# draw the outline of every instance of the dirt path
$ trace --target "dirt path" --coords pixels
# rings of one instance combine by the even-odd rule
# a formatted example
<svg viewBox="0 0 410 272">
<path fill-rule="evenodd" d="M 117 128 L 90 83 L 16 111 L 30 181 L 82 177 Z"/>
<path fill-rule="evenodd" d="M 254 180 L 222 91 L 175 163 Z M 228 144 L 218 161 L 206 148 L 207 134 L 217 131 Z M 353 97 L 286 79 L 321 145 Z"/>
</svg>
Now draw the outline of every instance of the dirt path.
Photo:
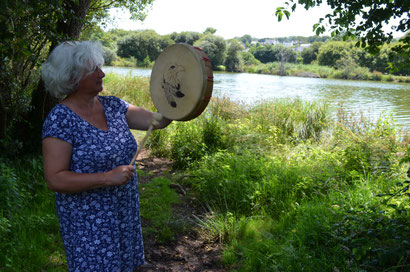
<svg viewBox="0 0 410 272">
<path fill-rule="evenodd" d="M 203 238 L 194 229 L 177 237 L 173 242 L 166 244 L 162 244 L 152 239 L 144 237 L 144 244 L 147 266 L 138 270 L 143 272 L 160 271 L 168 271 L 172 272 L 187 271 L 193 271 L 197 272 L 201 271 L 216 272 L 226 271 L 218 264 L 220 259 L 221 249 L 219 244 L 210 242 Z M 149 175 L 142 175 L 138 178 L 140 183 L 148 183 L 154 178 L 169 173 L 170 160 L 160 158 L 150 158 L 146 150 L 142 150 L 138 158 L 137 163 L 139 169 L 147 173 L 152 173 Z M 181 203 L 175 208 L 175 212 L 180 216 L 184 217 L 189 221 L 194 221 L 193 215 L 197 214 L 198 210 L 190 202 L 189 197 L 184 192 L 187 188 L 178 187 L 174 190 L 180 195 Z"/>
</svg>

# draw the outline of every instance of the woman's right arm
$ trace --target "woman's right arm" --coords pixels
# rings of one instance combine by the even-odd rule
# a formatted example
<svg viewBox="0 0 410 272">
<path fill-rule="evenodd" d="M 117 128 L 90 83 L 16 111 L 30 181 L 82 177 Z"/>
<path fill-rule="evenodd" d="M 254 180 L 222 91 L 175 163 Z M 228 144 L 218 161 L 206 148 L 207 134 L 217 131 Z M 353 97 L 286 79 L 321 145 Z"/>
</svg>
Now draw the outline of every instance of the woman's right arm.
<svg viewBox="0 0 410 272">
<path fill-rule="evenodd" d="M 102 173 L 76 173 L 68 170 L 71 158 L 72 149 L 72 145 L 67 142 L 56 138 L 49 137 L 44 139 L 43 138 L 42 146 L 44 174 L 49 189 L 55 192 L 68 193 L 75 193 L 84 191 L 101 187 L 120 185 L 128 183 L 133 176 L 135 168 L 129 165 L 122 165 L 110 171 Z"/>
</svg>

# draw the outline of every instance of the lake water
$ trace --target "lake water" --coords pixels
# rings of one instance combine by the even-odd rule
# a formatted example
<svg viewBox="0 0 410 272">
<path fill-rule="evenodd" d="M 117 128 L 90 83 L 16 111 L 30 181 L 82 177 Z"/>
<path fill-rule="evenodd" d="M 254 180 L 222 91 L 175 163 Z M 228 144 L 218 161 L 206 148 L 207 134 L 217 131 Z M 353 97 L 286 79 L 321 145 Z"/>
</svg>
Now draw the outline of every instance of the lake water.
<svg viewBox="0 0 410 272">
<path fill-rule="evenodd" d="M 366 116 L 371 120 L 375 120 L 383 114 L 392 114 L 395 119 L 397 124 L 405 128 L 410 129 L 410 84 L 402 83 L 388 83 L 372 81 L 358 81 L 326 79 L 294 77 L 241 73 L 232 73 L 214 72 L 214 81 L 213 96 L 227 96 L 234 100 L 241 101 L 247 103 L 252 103 L 259 100 L 273 98 L 294 98 L 299 97 L 304 100 L 310 101 L 325 100 L 335 109 L 342 104 L 344 109 L 358 114 L 362 114 Z M 125 74 L 130 73 L 135 76 L 149 77 L 152 69 L 104 67 L 104 72 L 112 72 L 120 74 Z"/>
</svg>

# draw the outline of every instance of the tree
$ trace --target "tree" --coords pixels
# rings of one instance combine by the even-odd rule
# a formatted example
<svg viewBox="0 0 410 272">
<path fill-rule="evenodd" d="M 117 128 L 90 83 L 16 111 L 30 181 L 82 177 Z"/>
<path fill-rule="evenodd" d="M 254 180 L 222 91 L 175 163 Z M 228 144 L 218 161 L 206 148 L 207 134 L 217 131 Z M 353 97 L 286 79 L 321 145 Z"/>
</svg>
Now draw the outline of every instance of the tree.
<svg viewBox="0 0 410 272">
<path fill-rule="evenodd" d="M 337 68 L 336 64 L 338 60 L 345 56 L 350 55 L 350 49 L 348 45 L 348 43 L 341 41 L 328 41 L 328 42 L 322 45 L 319 49 L 317 58 L 318 60 L 318 64 L 321 65 Z"/>
<path fill-rule="evenodd" d="M 173 32 L 170 36 L 171 39 L 176 43 L 186 43 L 192 45 L 198 40 L 201 38 L 202 34 L 198 32 L 191 32 L 185 31 L 187 32 L 183 32 L 179 33 Z"/>
<path fill-rule="evenodd" d="M 17 123 L 25 122 L 23 117 L 31 110 L 30 100 L 32 89 L 36 86 L 39 79 L 39 64 L 47 57 L 49 42 L 60 37 L 59 33 L 56 31 L 57 27 L 55 22 L 61 18 L 62 14 L 56 7 L 55 1 L 49 0 L 44 1 L 1 1 L 0 6 L 0 42 L 0 146 L 0 153 L 5 154 L 5 152 L 16 151 L 22 144 L 16 140 L 23 132 L 18 133 Z M 30 128 L 30 126 L 24 123 L 19 126 Z M 14 148 L 6 148 L 11 145 Z"/>
<path fill-rule="evenodd" d="M 247 34 L 237 39 L 240 41 L 244 44 L 247 45 L 245 44 L 250 44 L 252 42 L 252 38 L 251 35 Z"/>
<path fill-rule="evenodd" d="M 257 65 L 261 63 L 260 61 L 256 59 L 252 53 L 248 51 L 249 52 L 240 52 L 241 58 L 245 66 L 253 65 Z"/>
<path fill-rule="evenodd" d="M 303 49 L 301 53 L 301 57 L 303 58 L 303 64 L 310 64 L 317 59 L 317 55 L 320 47 L 322 44 L 321 42 L 315 42 L 310 46 L 308 47 Z"/>
<path fill-rule="evenodd" d="M 289 19 L 291 12 L 295 11 L 297 4 L 303 5 L 306 10 L 321 5 L 325 2 L 333 9 L 333 13 L 329 13 L 324 18 L 320 18 L 319 22 L 312 27 L 318 36 L 326 31 L 326 24 L 328 24 L 331 31 L 332 36 L 342 35 L 344 41 L 353 37 L 357 39 L 356 46 L 361 46 L 373 54 L 378 52 L 384 43 L 390 43 L 393 39 L 393 31 L 383 31 L 384 24 L 391 23 L 393 24 L 391 29 L 397 31 L 405 33 L 409 31 L 410 27 L 409 13 L 410 7 L 410 1 L 406 0 L 377 0 L 373 1 L 365 0 L 355 0 L 351 1 L 339 0 L 329 0 L 325 1 L 319 0 L 289 0 L 286 7 L 278 7 L 275 14 L 280 22 L 284 15 Z M 401 40 L 402 44 L 394 48 L 394 50 L 404 62 L 400 63 L 396 68 L 399 69 L 410 66 L 410 36 L 405 34 Z M 394 25 L 391 19 L 399 19 Z M 357 17 L 363 20 L 356 20 Z"/>
<path fill-rule="evenodd" d="M 239 52 L 243 50 L 242 46 L 237 40 L 233 39 L 232 41 L 231 39 L 229 46 L 227 50 L 227 55 L 225 59 L 224 64 L 226 68 L 227 71 L 232 72 L 240 72 L 241 70 L 241 60 Z"/>
<path fill-rule="evenodd" d="M 118 50 L 117 52 L 118 56 L 126 58 L 134 57 L 138 60 L 138 65 L 142 65 L 147 56 L 148 56 L 150 60 L 154 60 L 158 57 L 162 50 L 173 43 L 175 43 L 167 36 L 161 36 L 152 30 L 144 30 L 128 36 L 125 36 L 122 40 L 118 41 Z"/>
<path fill-rule="evenodd" d="M 204 34 L 213 34 L 211 35 L 215 34 L 217 30 L 216 29 L 211 27 L 207 27 L 203 33 Z"/>
<path fill-rule="evenodd" d="M 254 56 L 256 59 L 263 63 L 267 63 L 277 61 L 276 55 L 273 49 L 273 46 L 268 44 L 266 45 L 260 45 L 255 48 L 256 47 L 251 48 L 250 51 Z"/>
<path fill-rule="evenodd" d="M 43 1 L 0 1 L 0 25 L 2 30 L 0 36 L 0 81 L 2 93 L 0 95 L 0 148 L 6 149 L 7 141 L 13 133 L 13 139 L 19 138 L 19 134 L 24 137 L 21 142 L 26 142 L 29 147 L 34 143 L 35 147 L 39 147 L 42 123 L 47 113 L 57 101 L 51 98 L 44 91 L 44 87 L 39 79 L 39 66 L 46 58 L 50 49 L 54 48 L 57 44 L 65 40 L 78 40 L 82 30 L 97 24 L 107 18 L 109 9 L 113 7 L 121 7 L 129 9 L 134 19 L 144 19 L 146 7 L 152 4 L 153 0 L 122 0 L 118 1 L 104 0 L 79 0 L 75 1 L 55 0 L 45 0 Z M 23 123 L 17 128 L 17 120 L 29 120 L 29 123 Z M 19 131 L 10 131 L 15 128 Z"/>
<path fill-rule="evenodd" d="M 200 48 L 206 53 L 208 57 L 211 61 L 213 70 L 216 70 L 218 66 L 223 64 L 224 59 L 224 55 L 226 48 L 226 44 L 225 40 L 221 37 L 210 34 L 205 34 L 202 38 L 197 41 L 194 45 Z"/>
<path fill-rule="evenodd" d="M 280 75 L 286 75 L 285 66 L 286 62 L 292 62 L 292 63 L 296 62 L 297 58 L 297 55 L 295 51 L 280 44 L 273 46 L 273 51 L 275 55 L 275 59 L 279 62 L 280 66 L 279 76 Z"/>
</svg>

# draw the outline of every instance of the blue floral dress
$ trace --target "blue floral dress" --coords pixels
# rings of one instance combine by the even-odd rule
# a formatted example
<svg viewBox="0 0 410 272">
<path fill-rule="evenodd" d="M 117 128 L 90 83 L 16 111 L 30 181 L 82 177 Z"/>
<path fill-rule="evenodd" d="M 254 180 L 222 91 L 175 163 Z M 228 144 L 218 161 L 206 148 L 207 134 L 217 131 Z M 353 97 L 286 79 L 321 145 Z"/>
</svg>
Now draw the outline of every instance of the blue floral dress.
<svg viewBox="0 0 410 272">
<path fill-rule="evenodd" d="M 61 234 L 64 244 L 69 271 L 99 271 L 120 272 L 131 271 L 137 266 L 144 264 L 144 256 L 139 204 L 137 176 L 135 172 L 133 178 L 127 185 L 105 187 L 74 194 L 56 193 L 56 207 L 59 220 Z M 78 173 L 90 173 L 105 172 L 113 169 L 120 165 L 129 164 L 137 148 L 137 144 L 128 127 L 125 117 L 129 104 L 119 98 L 99 96 L 98 98 L 103 106 L 108 126 L 108 131 L 101 130 L 88 123 L 66 106 L 59 104 L 53 108 L 44 122 L 42 138 L 53 137 L 66 141 L 72 145 L 72 152 L 69 170 Z"/>
</svg>

